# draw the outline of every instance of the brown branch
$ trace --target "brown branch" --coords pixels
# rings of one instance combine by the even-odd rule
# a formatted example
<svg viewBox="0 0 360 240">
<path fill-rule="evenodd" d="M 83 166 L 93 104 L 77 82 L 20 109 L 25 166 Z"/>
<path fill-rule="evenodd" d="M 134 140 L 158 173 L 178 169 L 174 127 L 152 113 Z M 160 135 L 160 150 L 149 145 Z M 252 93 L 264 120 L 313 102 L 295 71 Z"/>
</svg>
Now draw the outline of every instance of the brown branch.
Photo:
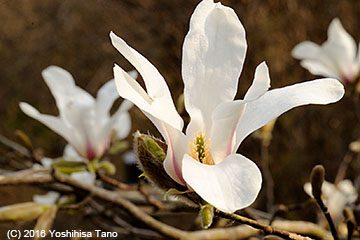
<svg viewBox="0 0 360 240">
<path fill-rule="evenodd" d="M 119 197 L 119 195 L 114 192 L 108 191 L 104 189 L 91 185 L 84 184 L 73 179 L 65 175 L 55 172 L 54 177 L 59 181 L 90 192 L 93 196 L 115 203 L 126 210 L 136 218 L 144 223 L 149 226 L 150 226 L 159 232 L 169 237 L 178 239 L 182 238 L 186 236 L 186 232 L 170 226 L 163 223 L 153 218 L 147 214 L 135 205 L 129 201 L 123 198 Z"/>
<path fill-rule="evenodd" d="M 336 228 L 334 223 L 328 210 L 328 209 L 321 198 L 321 197 L 319 198 L 315 198 L 316 201 L 319 207 L 323 213 L 329 225 L 331 232 L 333 236 L 334 240 L 339 240 Z"/>
<path fill-rule="evenodd" d="M 14 174 L 8 175 L 0 175 L 0 185 L 9 185 L 24 184 L 45 183 L 49 183 L 54 181 L 54 180 L 50 173 L 50 169 L 46 168 L 42 169 L 32 169 L 20 171 Z"/>
<path fill-rule="evenodd" d="M 352 155 L 348 153 L 344 156 L 344 157 L 338 169 L 335 180 L 335 185 L 337 184 L 345 178 L 346 172 L 349 166 L 353 159 Z"/>
<path fill-rule="evenodd" d="M 26 148 L 19 144 L 15 142 L 10 140 L 2 135 L 0 135 L 0 143 L 2 144 L 8 148 L 13 150 L 17 152 L 26 157 L 30 158 L 32 157 L 30 151 Z"/>
<path fill-rule="evenodd" d="M 161 222 L 153 218 L 131 202 L 122 197 L 118 192 L 109 191 L 102 188 L 91 185 L 84 184 L 58 172 L 54 172 L 54 180 L 50 174 L 35 174 L 23 176 L 28 179 L 25 181 L 13 176 L 1 176 L 0 180 L 0 184 L 11 182 L 13 184 L 20 183 L 41 183 L 52 182 L 56 180 L 64 184 L 88 191 L 93 196 L 116 204 L 125 210 L 137 219 L 165 236 L 177 239 L 228 239 L 232 238 L 243 239 L 253 236 L 260 233 L 260 230 L 254 229 L 252 224 L 254 224 L 262 226 L 261 230 L 269 231 L 272 230 L 272 235 L 277 231 L 283 234 L 288 233 L 287 237 L 293 237 L 285 239 L 309 239 L 287 231 L 297 232 L 301 234 L 313 236 L 320 239 L 329 239 L 330 233 L 316 225 L 308 222 L 283 221 L 277 220 L 273 222 L 273 227 L 268 226 L 249 219 L 251 224 L 247 221 L 243 222 L 253 227 L 251 227 L 244 225 L 227 228 L 211 229 L 191 232 L 178 229 Z M 47 181 L 43 181 L 43 176 L 47 176 Z M 284 231 L 276 230 L 275 228 L 284 229 Z M 237 218 L 242 216 L 235 215 L 237 216 Z M 10 181 L 7 179 L 13 179 Z"/>
<path fill-rule="evenodd" d="M 226 213 L 219 210 L 215 210 L 216 215 L 225 218 L 233 220 L 250 226 L 256 229 L 262 230 L 267 236 L 269 234 L 281 237 L 288 240 L 309 240 L 312 239 L 308 237 L 304 237 L 297 234 L 288 232 L 284 230 L 279 230 L 273 227 L 256 221 L 236 214 Z"/>
</svg>

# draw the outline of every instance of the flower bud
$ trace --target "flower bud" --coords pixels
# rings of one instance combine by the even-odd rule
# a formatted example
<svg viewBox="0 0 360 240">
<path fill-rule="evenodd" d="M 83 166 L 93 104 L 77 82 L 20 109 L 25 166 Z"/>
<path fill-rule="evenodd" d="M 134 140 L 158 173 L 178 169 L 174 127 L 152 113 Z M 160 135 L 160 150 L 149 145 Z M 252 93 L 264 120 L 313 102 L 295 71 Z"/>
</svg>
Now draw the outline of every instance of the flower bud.
<svg viewBox="0 0 360 240">
<path fill-rule="evenodd" d="M 163 142 L 156 138 L 149 135 L 142 134 L 139 132 L 134 133 L 134 149 L 137 156 L 139 162 L 139 166 L 144 173 L 146 177 L 154 184 L 162 190 L 167 191 L 172 188 L 176 189 L 180 191 L 185 191 L 188 189 L 186 187 L 182 186 L 173 180 L 166 172 L 164 168 L 163 163 L 166 157 L 167 145 Z"/>
<path fill-rule="evenodd" d="M 23 203 L 20 203 L 7 206 L 3 207 L 0 208 L 0 222 L 3 221 L 29 221 L 33 220 L 37 218 L 51 206 L 49 205 L 36 203 L 34 202 L 27 202 Z"/>
<path fill-rule="evenodd" d="M 321 198 L 322 190 L 321 191 L 325 176 L 325 170 L 323 166 L 321 165 L 316 165 L 312 170 L 310 178 L 310 180 L 312 188 L 312 193 L 315 199 L 319 199 Z"/>
<path fill-rule="evenodd" d="M 53 224 L 58 208 L 56 205 L 51 205 L 47 210 L 40 215 L 38 219 L 34 228 L 35 233 L 36 232 L 45 231 L 45 233 L 46 235 L 51 228 Z M 43 237 L 41 236 L 36 236 L 35 235 L 34 240 L 40 239 Z"/>
<path fill-rule="evenodd" d="M 202 227 L 206 229 L 210 227 L 213 221 L 214 213 L 214 207 L 212 205 L 208 204 L 201 206 L 200 214 L 201 218 L 201 221 Z"/>
</svg>

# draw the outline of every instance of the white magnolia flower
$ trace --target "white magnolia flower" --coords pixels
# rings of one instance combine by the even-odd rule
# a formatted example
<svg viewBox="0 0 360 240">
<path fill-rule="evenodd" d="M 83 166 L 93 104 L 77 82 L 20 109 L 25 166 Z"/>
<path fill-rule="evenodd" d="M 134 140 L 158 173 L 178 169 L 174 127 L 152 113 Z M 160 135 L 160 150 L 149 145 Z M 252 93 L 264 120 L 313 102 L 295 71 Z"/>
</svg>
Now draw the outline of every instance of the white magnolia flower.
<svg viewBox="0 0 360 240">
<path fill-rule="evenodd" d="M 114 102 L 119 96 L 116 90 L 114 80 L 105 83 L 99 90 L 95 99 L 88 93 L 76 85 L 73 78 L 69 72 L 57 66 L 51 66 L 42 71 L 43 77 L 54 97 L 59 111 L 59 117 L 39 113 L 35 108 L 26 103 L 20 103 L 20 107 L 25 114 L 41 122 L 66 139 L 76 151 L 81 156 L 90 160 L 100 157 L 103 155 L 109 145 L 112 131 L 116 131 L 117 138 L 122 139 L 126 137 L 129 133 L 131 128 L 131 120 L 128 111 L 133 105 L 128 101 L 124 101 L 116 112 L 111 117 L 109 112 Z M 132 75 L 136 78 L 136 73 L 133 71 Z"/>
<path fill-rule="evenodd" d="M 185 87 L 184 91 L 185 107 L 191 118 L 185 133 L 182 133 L 184 122 L 176 110 L 167 85 L 164 79 L 152 64 L 123 40 L 111 32 L 110 37 L 115 48 L 134 66 L 144 79 L 147 92 L 128 74 L 118 66 L 114 67 L 115 80 L 120 96 L 131 101 L 140 108 L 159 130 L 168 145 L 164 167 L 169 176 L 180 184 L 188 186 L 209 203 L 221 210 L 228 212 L 247 207 L 255 200 L 261 187 L 262 178 L 259 170 L 255 163 L 236 152 L 244 138 L 284 112 L 294 107 L 311 103 L 326 104 L 337 101 L 344 95 L 343 85 L 335 79 L 322 79 L 268 91 L 270 84 L 268 68 L 265 63 L 261 63 L 256 70 L 254 80 L 243 100 L 234 100 L 238 86 L 238 81 L 244 61 L 247 47 L 244 28 L 233 10 L 211 0 L 203 0 L 196 8 L 191 18 L 189 31 L 185 39 L 183 47 L 182 74 Z"/>
<path fill-rule="evenodd" d="M 350 180 L 346 179 L 347 180 L 343 180 L 336 185 L 326 181 L 325 180 L 322 186 L 323 199 L 330 212 L 332 216 L 337 222 L 341 219 L 343 215 L 343 211 L 346 206 L 351 204 L 356 201 L 358 196 L 357 192 L 355 188 Z M 307 182 L 304 186 L 304 190 L 308 195 L 312 197 L 312 190 L 311 183 Z"/>
<path fill-rule="evenodd" d="M 315 43 L 308 41 L 301 42 L 293 49 L 292 54 L 293 57 L 301 60 L 301 65 L 305 68 L 309 70 L 312 74 L 335 78 L 346 84 L 355 80 L 359 73 L 360 69 L 360 53 L 357 49 L 356 44 L 352 36 L 347 33 L 343 27 L 339 19 L 335 17 L 330 24 L 328 30 L 328 39 L 320 46 Z"/>
</svg>

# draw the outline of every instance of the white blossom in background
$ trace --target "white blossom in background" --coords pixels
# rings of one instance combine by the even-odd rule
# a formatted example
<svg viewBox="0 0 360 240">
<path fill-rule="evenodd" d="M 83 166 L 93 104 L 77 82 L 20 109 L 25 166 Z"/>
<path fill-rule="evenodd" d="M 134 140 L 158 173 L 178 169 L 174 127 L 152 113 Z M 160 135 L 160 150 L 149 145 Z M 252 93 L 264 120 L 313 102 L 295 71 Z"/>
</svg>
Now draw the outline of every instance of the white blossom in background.
<svg viewBox="0 0 360 240">
<path fill-rule="evenodd" d="M 343 211 L 345 207 L 355 202 L 358 198 L 358 194 L 355 188 L 350 180 L 346 179 L 341 181 L 336 185 L 326 181 L 325 180 L 322 186 L 322 190 L 323 198 L 325 203 L 328 208 L 331 215 L 335 220 L 337 222 L 341 220 L 343 215 Z M 304 191 L 312 198 L 312 190 L 311 183 L 307 182 L 304 186 Z"/>
<path fill-rule="evenodd" d="M 320 79 L 269 91 L 270 83 L 268 68 L 264 61 L 257 67 L 253 82 L 243 100 L 234 100 L 237 91 L 239 78 L 245 58 L 247 46 L 244 28 L 233 10 L 211 0 L 203 0 L 196 8 L 191 18 L 189 31 L 183 44 L 182 75 L 185 86 L 184 90 L 185 108 L 192 118 L 184 134 L 183 129 L 184 122 L 176 110 L 168 87 L 164 79 L 152 64 L 123 40 L 111 32 L 110 36 L 114 47 L 132 64 L 144 79 L 146 90 L 118 65 L 114 67 L 115 82 L 120 96 L 133 102 L 153 122 L 164 138 L 168 146 L 164 167 L 169 176 L 177 182 L 193 190 L 206 201 L 222 211 L 230 212 L 247 207 L 254 202 L 261 188 L 262 179 L 260 171 L 254 162 L 236 152 L 243 139 L 254 131 L 288 110 L 297 106 L 309 104 L 326 104 L 338 101 L 345 94 L 342 84 L 334 79 Z"/>
<path fill-rule="evenodd" d="M 117 139 L 123 139 L 129 134 L 131 127 L 131 120 L 128 111 L 132 106 L 132 102 L 124 101 L 116 112 L 111 117 L 109 112 L 114 102 L 119 96 L 116 89 L 114 80 L 110 80 L 101 87 L 97 93 L 96 99 L 75 84 L 74 80 L 70 73 L 59 67 L 55 66 L 51 66 L 42 71 L 43 77 L 54 97 L 59 111 L 59 116 L 53 116 L 39 113 L 35 108 L 24 102 L 20 103 L 20 107 L 23 112 L 29 116 L 41 122 L 64 138 L 74 149 L 80 156 L 89 160 L 101 157 L 107 149 L 110 143 L 112 132 L 115 131 Z M 136 72 L 130 72 L 129 74 L 136 78 Z"/>
<path fill-rule="evenodd" d="M 330 24 L 328 30 L 328 39 L 320 46 L 315 43 L 308 41 L 300 42 L 292 51 L 292 56 L 297 59 L 301 60 L 300 65 L 308 70 L 313 74 L 328 77 L 335 78 L 346 84 L 353 81 L 358 77 L 360 69 L 360 53 L 352 36 L 347 33 L 343 27 L 339 19 L 335 17 Z"/>
<path fill-rule="evenodd" d="M 33 197 L 33 201 L 40 204 L 45 204 L 50 205 L 55 204 L 60 197 L 60 193 L 54 191 L 50 191 L 43 195 L 41 195 L 35 194 Z"/>
</svg>

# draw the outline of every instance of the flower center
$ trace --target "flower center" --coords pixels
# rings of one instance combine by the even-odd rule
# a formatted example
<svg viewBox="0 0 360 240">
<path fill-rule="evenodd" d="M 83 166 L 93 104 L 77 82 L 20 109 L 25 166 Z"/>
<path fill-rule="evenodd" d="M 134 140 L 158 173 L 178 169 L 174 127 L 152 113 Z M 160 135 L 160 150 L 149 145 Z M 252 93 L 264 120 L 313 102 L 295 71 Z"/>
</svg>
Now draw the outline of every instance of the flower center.
<svg viewBox="0 0 360 240">
<path fill-rule="evenodd" d="M 190 150 L 190 156 L 201 163 L 207 164 L 210 165 L 215 165 L 215 164 L 211 155 L 210 150 L 210 139 L 207 138 L 206 135 L 203 135 L 202 132 L 198 132 L 195 136 L 194 140 L 189 144 Z"/>
</svg>

